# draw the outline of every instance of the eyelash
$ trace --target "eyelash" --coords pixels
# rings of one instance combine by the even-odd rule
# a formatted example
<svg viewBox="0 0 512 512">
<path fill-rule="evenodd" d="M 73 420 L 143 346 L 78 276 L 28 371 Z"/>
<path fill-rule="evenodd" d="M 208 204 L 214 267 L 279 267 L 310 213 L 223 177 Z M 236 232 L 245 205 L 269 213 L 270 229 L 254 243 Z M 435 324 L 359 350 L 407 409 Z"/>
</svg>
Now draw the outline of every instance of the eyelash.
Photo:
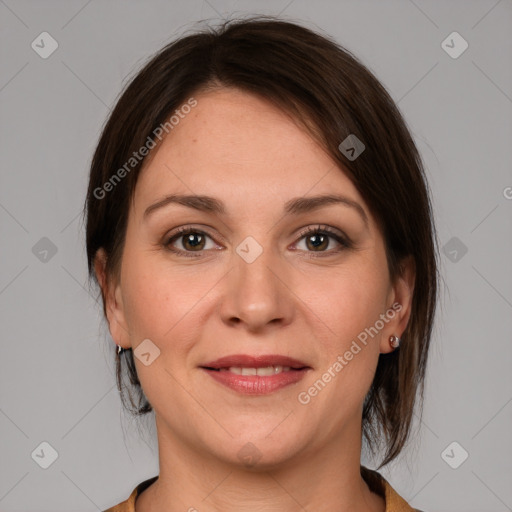
<svg viewBox="0 0 512 512">
<path fill-rule="evenodd" d="M 348 237 L 340 235 L 337 231 L 327 225 L 318 225 L 316 226 L 309 226 L 300 232 L 298 240 L 299 241 L 308 236 L 314 234 L 326 235 L 338 242 L 341 247 L 337 249 L 325 251 L 306 251 L 309 257 L 320 257 L 340 252 L 344 250 L 353 248 L 353 243 Z M 182 237 L 189 234 L 198 234 L 213 239 L 209 234 L 202 230 L 189 227 L 180 227 L 175 234 L 165 239 L 163 246 L 168 250 L 180 256 L 189 257 L 200 257 L 205 250 L 197 251 L 185 251 L 172 247 L 172 243 Z"/>
<path fill-rule="evenodd" d="M 346 235 L 342 235 L 335 229 L 327 225 L 319 225 L 315 226 L 309 226 L 299 233 L 299 241 L 306 237 L 313 234 L 327 235 L 329 237 L 335 240 L 341 247 L 337 249 L 325 251 L 305 251 L 308 253 L 308 257 L 322 257 L 322 255 L 329 255 L 334 253 L 338 253 L 344 250 L 353 248 L 353 243 Z"/>
</svg>

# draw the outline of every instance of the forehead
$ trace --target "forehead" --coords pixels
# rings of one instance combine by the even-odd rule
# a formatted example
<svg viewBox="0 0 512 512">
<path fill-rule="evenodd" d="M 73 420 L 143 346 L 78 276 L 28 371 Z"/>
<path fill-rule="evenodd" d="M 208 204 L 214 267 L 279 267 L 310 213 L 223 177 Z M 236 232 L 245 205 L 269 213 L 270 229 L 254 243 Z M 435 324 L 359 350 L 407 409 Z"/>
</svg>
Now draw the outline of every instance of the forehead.
<svg viewBox="0 0 512 512">
<path fill-rule="evenodd" d="M 298 122 L 268 101 L 251 94 L 234 89 L 222 89 L 193 96 L 198 104 L 182 117 L 151 156 L 139 177 L 135 197 L 136 203 L 144 204 L 166 193 L 184 193 L 207 194 L 221 197 L 225 200 L 249 197 L 255 202 L 265 203 L 269 197 L 285 202 L 290 197 L 303 196 L 309 193 L 329 193 L 335 190 L 348 194 L 355 200 L 363 201 L 356 189 L 338 165 Z"/>
</svg>

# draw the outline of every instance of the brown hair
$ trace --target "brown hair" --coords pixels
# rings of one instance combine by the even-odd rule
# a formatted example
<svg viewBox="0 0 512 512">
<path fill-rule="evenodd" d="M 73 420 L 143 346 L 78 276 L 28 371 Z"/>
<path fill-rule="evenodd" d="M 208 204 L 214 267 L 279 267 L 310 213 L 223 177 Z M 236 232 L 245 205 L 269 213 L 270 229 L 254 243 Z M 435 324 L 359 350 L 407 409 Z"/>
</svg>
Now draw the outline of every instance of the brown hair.
<svg viewBox="0 0 512 512">
<path fill-rule="evenodd" d="M 89 276 L 95 278 L 94 259 L 98 249 L 103 248 L 107 254 L 106 277 L 118 276 L 130 204 L 144 159 L 137 162 L 104 192 L 105 185 L 148 140 L 175 110 L 194 94 L 213 87 L 233 87 L 265 98 L 296 119 L 318 140 L 358 189 L 378 223 L 384 237 L 390 278 L 394 281 L 401 273 L 400 262 L 408 255 L 414 260 L 416 274 L 410 319 L 398 350 L 380 357 L 372 385 L 365 399 L 363 410 L 363 434 L 372 453 L 385 442 L 385 453 L 380 468 L 395 458 L 403 448 L 409 436 L 415 404 L 423 406 L 424 379 L 436 305 L 438 277 L 438 250 L 429 192 L 420 156 L 400 112 L 389 95 L 373 74 L 348 51 L 329 38 L 296 24 L 269 17 L 259 17 L 246 20 L 231 20 L 216 28 L 210 27 L 172 42 L 156 54 L 133 79 L 119 99 L 104 128 L 92 160 L 89 185 L 84 212 L 86 216 L 86 238 Z M 124 361 L 131 386 L 128 396 L 133 414 L 144 414 L 153 410 L 142 390 L 137 375 L 132 353 L 129 349 L 117 361 L 117 381 L 124 407 L 129 408 L 125 399 L 122 366 Z M 365 151 L 352 161 L 340 152 L 339 144 L 353 133 L 365 144 Z"/>
</svg>

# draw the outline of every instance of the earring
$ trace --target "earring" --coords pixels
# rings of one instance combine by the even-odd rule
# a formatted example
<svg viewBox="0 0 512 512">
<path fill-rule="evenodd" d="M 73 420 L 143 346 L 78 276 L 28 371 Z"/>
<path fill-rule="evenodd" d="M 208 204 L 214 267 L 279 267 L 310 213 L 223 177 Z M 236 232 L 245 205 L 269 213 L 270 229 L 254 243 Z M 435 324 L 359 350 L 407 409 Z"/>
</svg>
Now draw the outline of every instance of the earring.
<svg viewBox="0 0 512 512">
<path fill-rule="evenodd" d="M 120 355 L 125 349 L 119 345 L 116 345 L 116 351 L 117 355 Z"/>
<path fill-rule="evenodd" d="M 399 347 L 401 341 L 399 337 L 394 335 L 391 335 L 389 338 L 389 342 L 392 348 L 395 349 Z"/>
</svg>

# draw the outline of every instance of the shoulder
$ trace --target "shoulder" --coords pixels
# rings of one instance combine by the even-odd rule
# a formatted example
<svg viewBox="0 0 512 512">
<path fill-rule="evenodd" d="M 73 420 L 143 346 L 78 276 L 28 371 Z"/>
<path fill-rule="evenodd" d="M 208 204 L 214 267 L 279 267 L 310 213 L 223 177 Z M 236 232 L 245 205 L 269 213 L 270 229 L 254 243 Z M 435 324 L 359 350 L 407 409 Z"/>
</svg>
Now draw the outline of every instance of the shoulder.
<svg viewBox="0 0 512 512">
<path fill-rule="evenodd" d="M 137 496 L 158 479 L 158 475 L 142 482 L 134 488 L 128 499 L 104 511 L 105 512 L 135 512 L 135 503 Z"/>
<path fill-rule="evenodd" d="M 368 485 L 371 491 L 376 493 L 384 497 L 386 505 L 385 512 L 422 512 L 422 511 L 412 508 L 393 488 L 385 478 L 376 471 L 367 468 L 361 465 L 361 475 Z"/>
</svg>

